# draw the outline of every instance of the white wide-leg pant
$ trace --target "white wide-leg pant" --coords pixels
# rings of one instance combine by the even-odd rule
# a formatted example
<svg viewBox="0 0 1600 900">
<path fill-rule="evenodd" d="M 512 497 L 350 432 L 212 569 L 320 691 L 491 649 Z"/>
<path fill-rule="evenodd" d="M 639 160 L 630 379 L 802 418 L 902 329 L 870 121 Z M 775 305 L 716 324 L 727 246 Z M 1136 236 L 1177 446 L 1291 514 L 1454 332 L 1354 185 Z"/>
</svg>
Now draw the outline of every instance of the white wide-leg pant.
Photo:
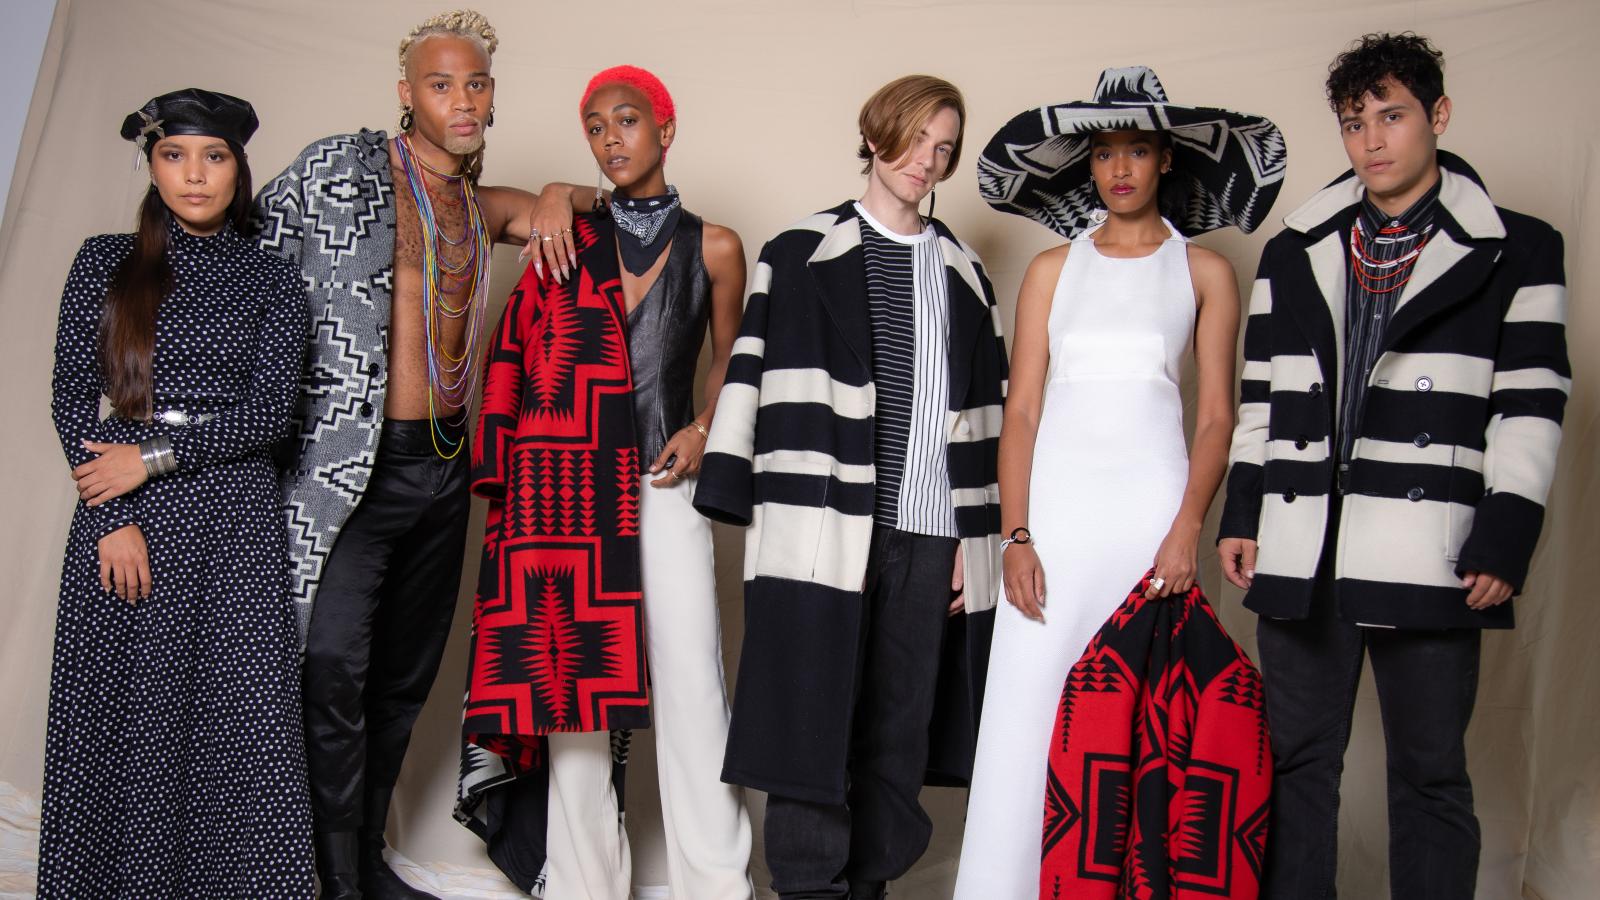
<svg viewBox="0 0 1600 900">
<path fill-rule="evenodd" d="M 691 507 L 694 479 L 655 489 L 647 476 L 641 483 L 641 542 L 645 635 L 671 898 L 675 900 L 751 900 L 754 890 L 747 871 L 751 848 L 751 831 L 741 789 L 721 782 L 720 775 L 728 729 L 728 710 L 722 661 L 710 523 Z M 551 734 L 547 897 L 563 900 L 625 900 L 630 892 L 631 860 L 611 780 L 610 742 L 607 733 Z"/>
</svg>

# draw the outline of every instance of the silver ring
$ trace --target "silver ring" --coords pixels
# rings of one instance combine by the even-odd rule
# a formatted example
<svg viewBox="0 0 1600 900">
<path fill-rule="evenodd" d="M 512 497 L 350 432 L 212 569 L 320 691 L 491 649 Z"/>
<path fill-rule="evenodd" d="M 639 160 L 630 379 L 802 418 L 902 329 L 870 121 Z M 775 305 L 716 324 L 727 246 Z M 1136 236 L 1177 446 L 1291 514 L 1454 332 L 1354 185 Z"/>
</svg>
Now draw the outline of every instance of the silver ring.
<svg viewBox="0 0 1600 900">
<path fill-rule="evenodd" d="M 543 236 L 540 238 L 542 242 L 550 242 L 556 239 L 552 236 Z"/>
<path fill-rule="evenodd" d="M 1149 583 L 1150 588 L 1151 588 L 1158 592 L 1164 588 L 1166 583 L 1164 578 L 1158 576 L 1151 579 Z"/>
<path fill-rule="evenodd" d="M 675 481 L 680 480 L 684 477 L 681 472 L 673 471 L 671 473 L 673 478 Z"/>
</svg>

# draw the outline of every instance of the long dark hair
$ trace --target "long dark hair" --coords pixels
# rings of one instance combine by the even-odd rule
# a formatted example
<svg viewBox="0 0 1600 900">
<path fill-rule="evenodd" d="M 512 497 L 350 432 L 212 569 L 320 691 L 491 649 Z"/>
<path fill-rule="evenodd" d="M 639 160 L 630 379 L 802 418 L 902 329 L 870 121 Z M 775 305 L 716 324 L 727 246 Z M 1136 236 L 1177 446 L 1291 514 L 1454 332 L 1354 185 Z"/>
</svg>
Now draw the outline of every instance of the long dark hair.
<svg viewBox="0 0 1600 900">
<path fill-rule="evenodd" d="M 121 417 L 144 420 L 152 416 L 152 364 L 158 303 L 172 288 L 172 272 L 168 256 L 173 215 L 153 182 L 139 207 L 132 250 L 111 278 L 100 322 L 100 358 L 112 407 Z M 243 149 L 229 142 L 237 167 L 235 192 L 227 211 L 226 222 L 242 233 L 247 232 L 252 208 L 252 179 Z"/>
</svg>

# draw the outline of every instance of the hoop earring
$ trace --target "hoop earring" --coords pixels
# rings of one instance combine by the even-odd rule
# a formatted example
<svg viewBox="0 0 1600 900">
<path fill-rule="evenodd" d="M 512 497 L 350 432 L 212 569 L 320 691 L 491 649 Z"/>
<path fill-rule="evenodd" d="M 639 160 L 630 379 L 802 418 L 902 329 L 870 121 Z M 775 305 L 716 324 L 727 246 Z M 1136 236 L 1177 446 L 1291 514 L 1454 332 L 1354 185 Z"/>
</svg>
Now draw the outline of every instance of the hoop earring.
<svg viewBox="0 0 1600 900">
<path fill-rule="evenodd" d="M 412 110 L 409 106 L 402 106 L 399 121 L 399 130 L 404 133 L 408 132 L 412 129 L 414 122 L 414 118 Z"/>
<path fill-rule="evenodd" d="M 494 115 L 495 111 L 495 107 L 491 106 L 485 127 L 493 127 L 495 123 Z"/>
</svg>

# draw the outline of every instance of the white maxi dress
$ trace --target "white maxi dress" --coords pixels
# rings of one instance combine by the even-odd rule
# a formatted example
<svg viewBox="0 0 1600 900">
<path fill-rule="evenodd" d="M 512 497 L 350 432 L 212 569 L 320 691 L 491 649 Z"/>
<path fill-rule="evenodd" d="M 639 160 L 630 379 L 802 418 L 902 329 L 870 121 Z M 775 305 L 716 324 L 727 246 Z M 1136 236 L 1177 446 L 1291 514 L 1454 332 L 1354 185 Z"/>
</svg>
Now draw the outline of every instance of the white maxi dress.
<svg viewBox="0 0 1600 900">
<path fill-rule="evenodd" d="M 1045 623 L 1029 620 L 1002 598 L 996 620 L 955 897 L 960 900 L 1029 900 L 1038 896 L 1047 756 L 1064 679 L 1087 645 L 1149 567 L 1179 508 L 1189 472 L 1179 385 L 1180 366 L 1191 344 L 1197 308 L 1184 238 L 1166 222 L 1170 236 L 1151 256 L 1113 259 L 1098 252 L 1090 229 L 1074 239 L 1055 290 L 1048 320 L 1050 359 L 1030 483 L 1029 525 L 1044 572 Z"/>
</svg>

